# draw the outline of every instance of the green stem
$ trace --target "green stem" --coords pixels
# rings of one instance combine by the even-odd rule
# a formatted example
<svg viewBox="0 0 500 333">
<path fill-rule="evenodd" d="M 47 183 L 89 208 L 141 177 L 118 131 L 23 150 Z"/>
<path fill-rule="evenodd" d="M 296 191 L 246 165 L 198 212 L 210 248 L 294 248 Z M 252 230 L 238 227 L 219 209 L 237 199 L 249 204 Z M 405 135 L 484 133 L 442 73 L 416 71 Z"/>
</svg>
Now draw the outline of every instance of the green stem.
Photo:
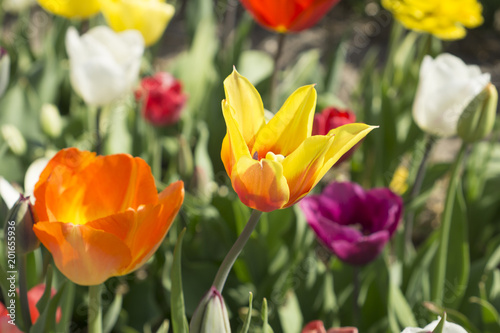
<svg viewBox="0 0 500 333">
<path fill-rule="evenodd" d="M 278 47 L 274 57 L 274 65 L 273 72 L 271 78 L 270 95 L 271 107 L 270 111 L 274 113 L 278 111 L 277 108 L 278 96 L 277 92 L 278 78 L 279 60 L 283 51 L 284 42 L 285 40 L 286 34 L 282 33 L 278 33 Z"/>
<path fill-rule="evenodd" d="M 250 237 L 258 222 L 262 214 L 262 211 L 253 210 L 249 219 L 247 223 L 242 232 L 224 259 L 218 271 L 214 280 L 213 285 L 219 292 L 222 292 L 229 273 L 236 260 Z"/>
<path fill-rule="evenodd" d="M 359 300 L 360 288 L 360 268 L 357 266 L 353 266 L 353 310 L 354 326 L 359 327 L 361 323 L 361 313 L 358 301 Z"/>
<path fill-rule="evenodd" d="M 466 143 L 462 143 L 459 153 L 454 163 L 449 183 L 445 201 L 445 205 L 442 217 L 439 246 L 437 256 L 436 272 L 433 277 L 434 277 L 433 281 L 434 291 L 432 299 L 437 305 L 441 305 L 444 293 L 444 288 L 445 286 L 447 261 L 449 238 L 452 221 L 453 207 L 457 190 L 460 180 L 461 166 L 464 159 L 466 147 Z"/>
<path fill-rule="evenodd" d="M 151 126 L 149 138 L 149 144 L 152 150 L 152 160 L 151 165 L 152 169 L 152 173 L 154 177 L 157 181 L 162 181 L 161 175 L 162 167 L 162 146 L 160 140 L 160 134 L 158 129 L 153 126 Z"/>
<path fill-rule="evenodd" d="M 102 333 L 102 318 L 101 295 L 101 285 L 95 285 L 93 286 L 89 286 L 89 293 L 88 316 L 88 333 Z"/>
<path fill-rule="evenodd" d="M 26 273 L 27 265 L 26 254 L 19 254 L 18 261 L 19 259 L 19 295 L 22 315 L 26 332 L 30 332 L 29 331 L 32 325 L 27 294 L 28 290 L 27 285 L 27 271 Z"/>
<path fill-rule="evenodd" d="M 95 141 L 96 139 L 95 146 L 95 150 L 98 156 L 102 154 L 102 139 L 101 134 L 100 123 L 102 111 L 102 107 L 98 107 L 96 112 L 95 125 Z"/>
<path fill-rule="evenodd" d="M 426 166 L 429 154 L 434 144 L 434 140 L 427 134 L 424 139 L 425 141 L 425 146 L 422 158 L 420 162 L 415 180 L 410 194 L 409 201 L 413 202 L 415 198 L 419 195 L 423 182 L 426 172 Z M 412 243 L 412 236 L 415 214 L 415 210 L 412 210 L 408 215 L 406 220 L 405 227 L 405 242 L 406 248 L 410 248 Z"/>
</svg>

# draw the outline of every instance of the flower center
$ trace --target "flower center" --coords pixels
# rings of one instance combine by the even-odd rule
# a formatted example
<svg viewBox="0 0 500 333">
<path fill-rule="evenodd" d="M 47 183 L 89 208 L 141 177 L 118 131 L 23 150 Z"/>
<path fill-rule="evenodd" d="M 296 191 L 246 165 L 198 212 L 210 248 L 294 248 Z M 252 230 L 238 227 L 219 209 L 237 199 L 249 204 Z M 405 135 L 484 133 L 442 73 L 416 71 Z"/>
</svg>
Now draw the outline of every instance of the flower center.
<svg viewBox="0 0 500 333">
<path fill-rule="evenodd" d="M 272 152 L 267 152 L 265 156 L 265 159 L 272 160 L 281 163 L 285 158 L 285 156 L 280 154 L 275 154 Z M 253 154 L 252 158 L 255 160 L 260 161 L 259 155 L 257 151 Z"/>
</svg>

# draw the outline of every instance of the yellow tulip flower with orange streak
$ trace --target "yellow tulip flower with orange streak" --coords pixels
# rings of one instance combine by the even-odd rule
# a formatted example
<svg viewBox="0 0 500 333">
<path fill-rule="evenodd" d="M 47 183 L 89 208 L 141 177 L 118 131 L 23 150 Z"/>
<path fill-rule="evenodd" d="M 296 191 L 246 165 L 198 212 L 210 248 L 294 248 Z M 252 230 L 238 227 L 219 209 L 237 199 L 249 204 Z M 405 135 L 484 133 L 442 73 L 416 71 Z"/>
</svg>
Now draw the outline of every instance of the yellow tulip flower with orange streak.
<svg viewBox="0 0 500 333">
<path fill-rule="evenodd" d="M 101 284 L 110 277 L 124 275 L 135 270 L 141 266 L 150 258 L 160 245 L 180 208 L 184 197 L 184 189 L 182 181 L 174 182 L 158 195 L 150 168 L 142 159 L 125 154 L 98 156 L 90 152 L 70 148 L 59 151 L 51 160 L 42 173 L 34 191 L 36 200 L 35 207 L 39 222 L 35 223 L 33 230 L 42 243 L 51 253 L 58 269 L 69 279 L 77 284 L 89 286 Z"/>
<path fill-rule="evenodd" d="M 234 189 L 243 203 L 251 208 L 266 212 L 291 206 L 308 194 L 340 157 L 368 134 L 374 127 L 358 123 L 345 125 L 332 130 L 326 135 L 311 136 L 317 94 L 313 85 L 305 86 L 298 89 L 289 97 L 275 116 L 267 124 L 264 118 L 264 108 L 260 95 L 252 84 L 235 70 L 224 82 L 226 99 L 222 101 L 222 109 L 228 132 L 222 143 L 221 157 Z"/>
<path fill-rule="evenodd" d="M 466 34 L 465 27 L 470 28 L 478 27 L 483 23 L 482 10 L 482 6 L 480 2 L 475 0 L 382 0 L 382 5 L 388 10 L 392 12 L 395 18 L 407 28 L 413 30 L 427 32 L 443 40 L 454 40 L 464 38 Z"/>
<path fill-rule="evenodd" d="M 68 18 L 77 18 L 84 19 L 96 15 L 99 11 L 101 7 L 99 0 L 38 0 L 38 2 L 42 8 L 51 13 Z"/>
<path fill-rule="evenodd" d="M 172 5 L 165 3 L 165 0 L 101 0 L 102 12 L 109 26 L 117 32 L 132 29 L 138 30 L 143 36 L 145 41 L 146 46 L 156 43 L 161 37 L 168 24 L 175 13 L 175 9 Z"/>
</svg>

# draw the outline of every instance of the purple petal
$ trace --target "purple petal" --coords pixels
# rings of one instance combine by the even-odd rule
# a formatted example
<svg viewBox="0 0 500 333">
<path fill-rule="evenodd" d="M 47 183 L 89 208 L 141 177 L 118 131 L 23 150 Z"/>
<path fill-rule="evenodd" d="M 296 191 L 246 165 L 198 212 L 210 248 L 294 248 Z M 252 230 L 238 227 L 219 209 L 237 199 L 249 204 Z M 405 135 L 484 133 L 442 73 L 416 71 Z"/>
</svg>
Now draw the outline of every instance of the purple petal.
<svg viewBox="0 0 500 333">
<path fill-rule="evenodd" d="M 363 237 L 357 242 L 352 242 L 341 240 L 334 241 L 328 246 L 333 252 L 336 255 L 343 261 L 352 265 L 364 265 L 372 261 L 380 254 L 390 237 L 389 233 L 386 231 L 382 231 L 373 234 L 367 237 Z"/>
</svg>

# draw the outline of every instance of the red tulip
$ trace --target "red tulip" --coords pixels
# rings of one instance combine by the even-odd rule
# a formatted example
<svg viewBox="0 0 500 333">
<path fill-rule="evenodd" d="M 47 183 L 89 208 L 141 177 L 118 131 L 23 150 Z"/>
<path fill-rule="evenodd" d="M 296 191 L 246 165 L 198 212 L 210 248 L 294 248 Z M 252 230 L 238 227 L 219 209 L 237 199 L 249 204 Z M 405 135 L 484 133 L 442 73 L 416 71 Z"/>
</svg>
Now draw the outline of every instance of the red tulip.
<svg viewBox="0 0 500 333">
<path fill-rule="evenodd" d="M 309 322 L 304 328 L 303 327 L 302 333 L 358 333 L 358 329 L 354 327 L 331 328 L 330 328 L 327 332 L 322 321 L 318 320 L 317 320 Z"/>
<path fill-rule="evenodd" d="M 39 316 L 39 312 L 36 306 L 37 302 L 39 301 L 43 294 L 45 289 L 45 284 L 39 284 L 28 291 L 27 295 L 28 299 L 29 311 L 30 309 L 31 322 L 34 324 L 37 320 Z M 20 333 L 23 331 L 19 330 L 13 323 L 16 321 L 11 321 L 9 314 L 9 310 L 0 302 L 0 332 L 5 333 Z M 62 315 L 60 310 L 62 309 L 58 308 L 56 314 L 56 320 L 58 323 Z M 56 294 L 56 290 L 52 287 L 51 294 L 52 298 Z"/>
<path fill-rule="evenodd" d="M 337 4 L 340 0 L 249 0 L 240 0 L 243 5 L 251 14 L 258 23 L 267 28 L 281 33 L 290 32 L 299 32 L 309 28 L 316 24 L 333 6 Z"/>
<path fill-rule="evenodd" d="M 351 111 L 347 109 L 340 109 L 333 107 L 329 107 L 324 109 L 321 113 L 315 113 L 314 120 L 312 132 L 313 135 L 327 135 L 331 130 L 347 124 L 354 123 L 356 122 L 356 118 L 355 114 Z M 341 157 L 337 163 L 338 166 L 343 162 L 349 159 L 359 144 L 357 144 Z"/>
<path fill-rule="evenodd" d="M 182 86 L 180 82 L 173 77 L 170 73 L 162 72 L 157 72 L 154 76 L 144 78 L 141 82 L 141 87 L 135 92 L 136 100 L 143 102 L 142 113 L 145 119 L 152 124 L 156 126 L 164 126 L 176 123 L 179 119 L 184 105 L 186 101 L 187 97 L 182 91 Z"/>
</svg>

